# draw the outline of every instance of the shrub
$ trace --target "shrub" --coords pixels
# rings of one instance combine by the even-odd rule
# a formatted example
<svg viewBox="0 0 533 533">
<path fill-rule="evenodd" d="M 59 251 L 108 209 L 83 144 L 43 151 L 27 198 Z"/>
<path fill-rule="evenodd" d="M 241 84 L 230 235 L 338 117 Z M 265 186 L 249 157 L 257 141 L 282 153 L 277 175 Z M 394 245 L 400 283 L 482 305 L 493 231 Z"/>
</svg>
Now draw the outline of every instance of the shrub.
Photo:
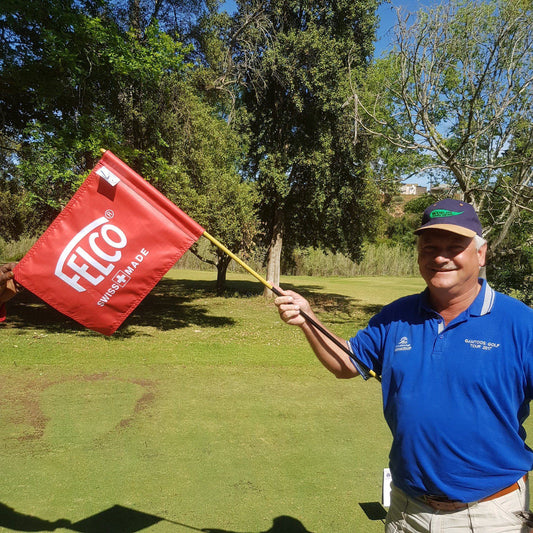
<svg viewBox="0 0 533 533">
<path fill-rule="evenodd" d="M 0 237 L 0 263 L 3 263 L 15 261 L 19 261 L 28 251 L 37 239 L 34 237 L 23 237 L 15 241 L 7 241 Z"/>
</svg>

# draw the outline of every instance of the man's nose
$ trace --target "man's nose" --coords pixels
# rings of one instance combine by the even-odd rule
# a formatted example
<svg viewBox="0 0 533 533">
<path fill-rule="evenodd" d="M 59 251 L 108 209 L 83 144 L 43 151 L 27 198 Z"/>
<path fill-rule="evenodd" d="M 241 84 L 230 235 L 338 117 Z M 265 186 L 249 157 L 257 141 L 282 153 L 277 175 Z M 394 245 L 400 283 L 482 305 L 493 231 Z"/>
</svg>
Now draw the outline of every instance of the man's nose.
<svg viewBox="0 0 533 533">
<path fill-rule="evenodd" d="M 448 249 L 444 248 L 441 249 L 437 250 L 436 249 L 433 259 L 436 262 L 448 262 L 452 257 L 452 255 Z"/>
</svg>

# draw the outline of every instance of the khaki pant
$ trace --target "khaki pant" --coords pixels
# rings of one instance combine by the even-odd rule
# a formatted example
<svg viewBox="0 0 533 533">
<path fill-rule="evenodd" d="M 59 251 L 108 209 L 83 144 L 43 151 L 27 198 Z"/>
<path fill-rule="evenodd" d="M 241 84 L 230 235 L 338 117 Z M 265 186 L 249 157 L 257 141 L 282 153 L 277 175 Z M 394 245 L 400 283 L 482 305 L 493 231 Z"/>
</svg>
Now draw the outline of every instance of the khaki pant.
<svg viewBox="0 0 533 533">
<path fill-rule="evenodd" d="M 529 484 L 522 479 L 518 482 L 519 489 L 511 493 L 489 501 L 470 504 L 466 509 L 457 511 L 448 512 L 436 510 L 415 499 L 409 497 L 399 489 L 392 485 L 391 504 L 387 516 L 385 528 L 385 533 L 529 533 L 529 529 L 515 513 L 529 509 Z"/>
</svg>

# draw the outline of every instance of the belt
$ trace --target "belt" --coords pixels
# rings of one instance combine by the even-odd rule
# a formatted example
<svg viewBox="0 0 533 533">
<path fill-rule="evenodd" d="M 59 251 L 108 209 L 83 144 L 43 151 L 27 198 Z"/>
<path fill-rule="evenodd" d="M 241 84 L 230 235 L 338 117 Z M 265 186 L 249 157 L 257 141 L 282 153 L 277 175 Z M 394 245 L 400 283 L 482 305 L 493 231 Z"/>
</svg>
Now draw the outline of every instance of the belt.
<svg viewBox="0 0 533 533">
<path fill-rule="evenodd" d="M 454 511 L 466 509 L 470 505 L 473 503 L 478 503 L 492 500 L 513 492 L 519 489 L 519 483 L 516 482 L 511 485 L 489 496 L 478 501 L 479 502 L 466 503 L 456 500 L 451 500 L 444 496 L 436 496 L 424 495 L 418 498 L 420 501 L 436 510 L 447 511 Z M 526 481 L 529 474 L 525 474 L 522 479 Z"/>
</svg>

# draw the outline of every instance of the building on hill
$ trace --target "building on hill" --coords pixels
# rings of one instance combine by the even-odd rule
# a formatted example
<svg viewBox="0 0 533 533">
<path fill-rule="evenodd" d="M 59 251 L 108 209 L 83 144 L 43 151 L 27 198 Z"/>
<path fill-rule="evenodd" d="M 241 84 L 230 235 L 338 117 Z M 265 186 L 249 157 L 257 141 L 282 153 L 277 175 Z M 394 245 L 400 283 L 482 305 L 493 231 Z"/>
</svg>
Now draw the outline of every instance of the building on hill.
<svg viewBox="0 0 533 533">
<path fill-rule="evenodd" d="M 459 199 L 461 197 L 460 193 L 457 189 L 450 186 L 446 184 L 440 184 L 431 187 L 430 192 L 431 194 L 440 198 L 444 198 L 447 197 Z"/>
<path fill-rule="evenodd" d="M 404 195 L 413 196 L 419 196 L 425 194 L 427 191 L 427 187 L 423 186 L 419 186 L 418 184 L 400 184 L 400 194 Z"/>
</svg>

